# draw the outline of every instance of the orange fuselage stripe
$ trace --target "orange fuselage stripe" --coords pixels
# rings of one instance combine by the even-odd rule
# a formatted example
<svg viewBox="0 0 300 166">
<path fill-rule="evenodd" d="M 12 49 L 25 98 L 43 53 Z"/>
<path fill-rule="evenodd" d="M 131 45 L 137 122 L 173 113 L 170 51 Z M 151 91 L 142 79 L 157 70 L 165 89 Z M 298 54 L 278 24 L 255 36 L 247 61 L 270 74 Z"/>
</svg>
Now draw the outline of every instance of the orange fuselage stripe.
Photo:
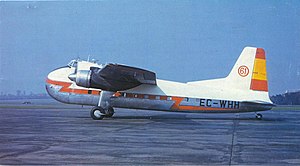
<svg viewBox="0 0 300 166">
<path fill-rule="evenodd" d="M 226 108 L 219 108 L 209 107 L 193 106 L 180 106 L 178 107 L 179 109 L 177 110 L 181 110 L 194 111 L 213 111 L 213 110 L 217 111 L 221 110 L 219 111 L 226 110 L 232 110 L 234 109 Z M 236 110 L 235 108 L 234 110 Z"/>
<path fill-rule="evenodd" d="M 182 97 L 172 97 L 172 99 L 175 103 L 172 105 L 171 110 L 178 110 L 195 111 L 208 111 L 217 110 L 215 111 L 220 110 L 231 110 L 233 109 L 227 108 L 219 108 L 211 107 L 195 106 L 186 106 L 180 105 L 180 104 L 184 98 Z"/>
<path fill-rule="evenodd" d="M 55 81 L 50 79 L 46 79 L 46 82 L 50 84 L 61 86 L 63 87 L 60 90 L 60 92 L 70 93 L 79 94 L 89 94 L 89 90 L 90 91 L 90 95 L 99 95 L 101 91 L 93 90 L 80 89 L 68 88 L 70 87 L 72 83 L 71 82 Z"/>
</svg>

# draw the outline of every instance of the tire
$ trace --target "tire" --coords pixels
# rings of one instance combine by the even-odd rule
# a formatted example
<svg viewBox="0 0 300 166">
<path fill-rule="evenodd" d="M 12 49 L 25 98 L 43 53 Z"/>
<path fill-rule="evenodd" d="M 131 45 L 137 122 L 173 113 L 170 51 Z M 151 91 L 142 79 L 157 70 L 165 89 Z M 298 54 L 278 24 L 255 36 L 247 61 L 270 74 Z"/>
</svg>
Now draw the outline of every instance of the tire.
<svg viewBox="0 0 300 166">
<path fill-rule="evenodd" d="M 104 112 L 103 108 L 99 107 L 93 107 L 90 112 L 90 117 L 91 115 L 92 119 L 97 120 L 102 120 L 103 119 L 105 115 L 102 113 Z"/>
<path fill-rule="evenodd" d="M 106 115 L 104 116 L 107 117 L 112 117 L 114 115 L 114 111 L 113 107 L 109 107 Z"/>
</svg>

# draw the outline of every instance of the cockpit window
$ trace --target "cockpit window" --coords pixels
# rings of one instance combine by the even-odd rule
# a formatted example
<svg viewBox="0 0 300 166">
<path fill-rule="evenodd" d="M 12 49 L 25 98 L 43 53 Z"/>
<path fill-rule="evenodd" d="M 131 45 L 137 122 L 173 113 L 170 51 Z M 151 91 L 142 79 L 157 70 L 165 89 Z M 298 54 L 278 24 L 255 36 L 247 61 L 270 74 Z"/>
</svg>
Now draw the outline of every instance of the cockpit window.
<svg viewBox="0 0 300 166">
<path fill-rule="evenodd" d="M 69 67 L 73 67 L 76 68 L 78 63 L 76 60 L 73 60 L 69 62 L 68 65 Z"/>
</svg>

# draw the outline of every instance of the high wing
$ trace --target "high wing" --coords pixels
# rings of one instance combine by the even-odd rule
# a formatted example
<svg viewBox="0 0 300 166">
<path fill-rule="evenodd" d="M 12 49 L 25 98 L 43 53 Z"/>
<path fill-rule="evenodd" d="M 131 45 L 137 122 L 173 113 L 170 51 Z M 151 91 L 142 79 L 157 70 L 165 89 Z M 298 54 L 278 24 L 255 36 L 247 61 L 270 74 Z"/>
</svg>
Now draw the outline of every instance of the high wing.
<svg viewBox="0 0 300 166">
<path fill-rule="evenodd" d="M 103 90 L 112 91 L 116 91 L 125 90 L 133 88 L 142 84 L 147 84 L 156 85 L 156 74 L 153 72 L 146 70 L 138 68 L 123 65 L 117 64 L 108 64 L 101 68 L 91 67 L 91 87 L 95 88 L 99 88 Z"/>
<path fill-rule="evenodd" d="M 74 74 L 69 76 L 70 79 L 76 82 L 77 85 L 89 88 L 95 88 L 107 91 L 120 91 L 130 89 L 138 86 L 142 84 L 147 84 L 156 85 L 156 73 L 143 69 L 117 64 L 106 64 L 103 68 L 95 67 L 90 67 L 90 70 L 79 70 Z"/>
</svg>

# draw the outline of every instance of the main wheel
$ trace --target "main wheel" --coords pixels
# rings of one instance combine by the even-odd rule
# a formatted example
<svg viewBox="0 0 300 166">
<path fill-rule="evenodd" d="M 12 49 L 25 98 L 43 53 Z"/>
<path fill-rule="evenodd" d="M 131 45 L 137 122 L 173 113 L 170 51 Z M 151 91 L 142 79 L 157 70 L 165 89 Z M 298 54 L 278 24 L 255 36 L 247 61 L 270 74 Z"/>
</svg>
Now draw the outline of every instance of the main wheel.
<svg viewBox="0 0 300 166">
<path fill-rule="evenodd" d="M 98 120 L 102 120 L 104 118 L 105 114 L 102 113 L 104 112 L 103 108 L 99 107 L 94 107 L 91 109 L 90 116 L 93 118 L 91 119 Z"/>
<path fill-rule="evenodd" d="M 107 114 L 106 113 L 105 117 L 112 117 L 114 115 L 114 111 L 113 107 L 108 107 Z"/>
<path fill-rule="evenodd" d="M 261 120 L 263 116 L 261 115 L 263 114 L 257 113 L 256 115 L 256 119 Z"/>
</svg>

